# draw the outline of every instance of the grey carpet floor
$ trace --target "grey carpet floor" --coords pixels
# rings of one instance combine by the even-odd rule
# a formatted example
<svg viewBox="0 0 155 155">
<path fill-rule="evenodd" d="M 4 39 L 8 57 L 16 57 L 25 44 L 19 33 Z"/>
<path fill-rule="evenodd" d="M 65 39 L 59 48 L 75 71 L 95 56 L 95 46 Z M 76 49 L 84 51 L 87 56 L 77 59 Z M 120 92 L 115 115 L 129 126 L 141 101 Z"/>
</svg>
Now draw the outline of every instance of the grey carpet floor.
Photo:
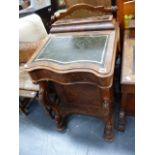
<svg viewBox="0 0 155 155">
<path fill-rule="evenodd" d="M 26 116 L 20 112 L 19 119 L 20 123 L 19 128 L 19 137 L 20 143 L 19 147 L 20 155 L 135 155 L 135 121 L 134 117 L 127 117 L 126 132 L 120 132 L 115 129 L 115 138 L 113 142 L 105 142 L 102 137 L 103 134 L 104 124 L 100 119 L 94 117 L 78 115 L 73 115 L 69 117 L 68 123 L 66 128 L 63 132 L 57 131 L 55 123 L 48 115 L 41 105 L 34 101 L 30 109 L 30 115 Z M 117 118 L 115 127 L 117 127 Z"/>
</svg>

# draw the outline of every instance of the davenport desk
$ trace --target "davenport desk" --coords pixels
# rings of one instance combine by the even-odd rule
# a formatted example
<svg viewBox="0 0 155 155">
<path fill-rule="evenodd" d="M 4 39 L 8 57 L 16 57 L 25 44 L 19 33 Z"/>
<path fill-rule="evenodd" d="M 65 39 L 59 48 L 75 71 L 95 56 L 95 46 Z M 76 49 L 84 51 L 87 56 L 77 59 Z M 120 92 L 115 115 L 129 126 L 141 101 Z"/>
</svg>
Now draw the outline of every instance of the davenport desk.
<svg viewBox="0 0 155 155">
<path fill-rule="evenodd" d="M 50 34 L 46 39 L 43 44 L 40 48 L 32 57 L 25 67 L 29 73 L 34 83 L 38 83 L 40 86 L 40 95 L 43 99 L 43 103 L 46 108 L 50 113 L 54 114 L 54 118 L 59 129 L 64 129 L 64 119 L 67 115 L 72 114 L 81 114 L 95 116 L 100 118 L 105 122 L 104 137 L 107 140 L 112 140 L 114 135 L 113 134 L 113 104 L 112 100 L 113 96 L 112 91 L 114 71 L 114 67 L 116 54 L 117 44 L 117 39 L 116 30 L 115 29 L 111 30 L 76 32 L 70 32 Z M 54 91 L 58 97 L 58 99 L 54 99 L 50 96 Z"/>
</svg>

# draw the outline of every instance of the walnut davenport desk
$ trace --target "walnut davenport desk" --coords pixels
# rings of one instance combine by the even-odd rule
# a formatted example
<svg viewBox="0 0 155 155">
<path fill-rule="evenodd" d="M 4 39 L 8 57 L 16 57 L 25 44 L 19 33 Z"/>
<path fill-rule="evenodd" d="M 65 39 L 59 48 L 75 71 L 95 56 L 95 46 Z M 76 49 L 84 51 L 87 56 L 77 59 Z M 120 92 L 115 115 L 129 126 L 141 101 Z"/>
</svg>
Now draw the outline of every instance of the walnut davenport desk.
<svg viewBox="0 0 155 155">
<path fill-rule="evenodd" d="M 112 30 L 89 31 L 81 32 L 70 32 L 51 34 L 48 36 L 40 48 L 32 57 L 25 67 L 29 73 L 34 83 L 38 83 L 40 86 L 40 96 L 47 111 L 53 114 L 58 128 L 63 130 L 64 126 L 64 120 L 67 115 L 72 114 L 80 114 L 94 116 L 101 118 L 105 124 L 104 133 L 104 140 L 113 140 L 114 135 L 113 132 L 113 95 L 112 90 L 113 85 L 114 67 L 116 54 L 117 44 L 117 39 L 116 30 L 114 29 Z M 55 93 L 58 98 L 53 100 L 52 94 Z"/>
</svg>

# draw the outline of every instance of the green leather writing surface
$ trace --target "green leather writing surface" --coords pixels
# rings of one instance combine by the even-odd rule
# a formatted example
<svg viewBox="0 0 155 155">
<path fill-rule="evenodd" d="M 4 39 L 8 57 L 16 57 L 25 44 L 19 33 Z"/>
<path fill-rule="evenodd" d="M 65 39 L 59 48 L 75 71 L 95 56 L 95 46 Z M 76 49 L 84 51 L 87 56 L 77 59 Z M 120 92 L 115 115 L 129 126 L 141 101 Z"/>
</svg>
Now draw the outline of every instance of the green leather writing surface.
<svg viewBox="0 0 155 155">
<path fill-rule="evenodd" d="M 44 60 L 45 61 L 49 61 L 66 64 L 68 63 L 79 62 L 86 62 L 97 63 L 102 64 L 104 61 L 104 59 L 106 51 L 108 39 L 108 35 L 91 35 L 75 36 L 71 36 L 68 35 L 64 36 L 59 36 L 51 37 L 45 45 L 41 50 L 37 56 L 34 60 L 35 61 L 40 61 Z"/>
</svg>

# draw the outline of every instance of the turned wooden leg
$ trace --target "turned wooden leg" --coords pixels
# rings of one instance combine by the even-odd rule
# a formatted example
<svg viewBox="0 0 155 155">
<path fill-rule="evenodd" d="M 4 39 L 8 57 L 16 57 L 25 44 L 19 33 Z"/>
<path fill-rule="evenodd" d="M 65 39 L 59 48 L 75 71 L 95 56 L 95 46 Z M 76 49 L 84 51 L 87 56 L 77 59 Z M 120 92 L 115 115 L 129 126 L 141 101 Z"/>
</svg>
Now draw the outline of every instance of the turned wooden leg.
<svg viewBox="0 0 155 155">
<path fill-rule="evenodd" d="M 64 118 L 58 114 L 55 115 L 55 120 L 57 125 L 57 129 L 60 131 L 63 131 L 65 127 L 64 124 Z"/>
<path fill-rule="evenodd" d="M 125 113 L 122 109 L 122 111 L 120 111 L 119 116 L 119 125 L 118 130 L 121 131 L 125 131 Z"/>
<path fill-rule="evenodd" d="M 43 84 L 40 86 L 40 90 L 39 90 L 39 99 L 41 103 L 42 103 L 46 111 L 53 120 L 52 111 L 51 107 L 49 106 L 47 101 L 48 99 L 46 98 L 46 93 L 48 93 L 46 92 L 46 88 L 45 87 L 43 87 L 44 86 Z M 42 85 L 43 85 L 43 86 Z M 42 87 L 41 87 L 42 86 Z"/>
<path fill-rule="evenodd" d="M 28 115 L 29 114 L 28 109 L 28 107 L 27 107 L 31 99 L 27 98 L 24 98 L 23 101 L 20 99 L 19 100 L 19 107 L 20 111 L 24 113 L 26 115 Z"/>
<path fill-rule="evenodd" d="M 58 130 L 61 130 L 61 132 L 64 128 L 64 118 L 61 114 L 59 106 L 59 103 L 60 101 L 58 97 L 55 93 L 56 92 L 53 92 L 54 96 L 54 98 L 53 99 L 49 98 L 49 93 L 52 93 L 51 90 L 48 90 L 48 84 L 47 82 L 44 82 L 40 83 L 41 88 L 40 89 L 40 97 L 43 102 L 45 108 L 53 120 L 54 117 Z"/>
<path fill-rule="evenodd" d="M 39 83 L 40 85 L 39 98 L 42 102 L 46 110 L 52 119 L 54 119 L 55 116 L 53 116 L 57 113 L 59 113 L 56 106 L 57 102 L 56 104 L 55 99 L 51 100 L 49 97 L 48 83 L 46 82 L 41 82 Z"/>
<path fill-rule="evenodd" d="M 114 126 L 113 123 L 113 118 L 112 118 L 106 122 L 104 130 L 104 139 L 107 141 L 112 141 L 114 139 L 113 126 Z"/>
<path fill-rule="evenodd" d="M 112 88 L 108 89 L 107 89 L 103 91 L 103 100 L 102 107 L 104 110 L 105 118 L 105 122 L 104 135 L 104 139 L 107 141 L 112 141 L 114 138 L 113 128 L 114 124 L 113 117 L 113 97 Z"/>
<path fill-rule="evenodd" d="M 118 130 L 121 131 L 125 131 L 125 122 L 126 124 L 125 117 L 125 106 L 126 98 L 126 94 L 122 94 L 121 105 L 120 106 L 119 119 L 119 123 Z"/>
</svg>

